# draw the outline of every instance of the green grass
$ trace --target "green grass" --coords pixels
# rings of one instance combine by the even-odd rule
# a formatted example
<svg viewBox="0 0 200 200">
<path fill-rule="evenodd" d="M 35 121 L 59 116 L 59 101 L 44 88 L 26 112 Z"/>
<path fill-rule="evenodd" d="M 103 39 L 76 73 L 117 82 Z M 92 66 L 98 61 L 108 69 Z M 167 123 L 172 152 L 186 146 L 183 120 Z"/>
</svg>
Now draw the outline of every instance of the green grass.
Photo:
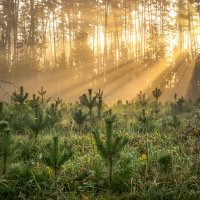
<svg viewBox="0 0 200 200">
<path fill-rule="evenodd" d="M 92 133 L 93 128 L 97 128 L 102 134 L 105 131 L 104 120 L 95 119 L 92 123 L 88 121 L 85 122 L 81 133 L 78 131 L 77 126 L 73 120 L 72 113 L 77 105 L 68 104 L 61 108 L 62 112 L 62 119 L 52 128 L 46 127 L 38 136 L 36 141 L 34 137 L 34 133 L 24 124 L 24 114 L 18 106 L 13 103 L 5 103 L 2 118 L 10 122 L 12 129 L 12 137 L 11 154 L 9 158 L 7 171 L 5 175 L 2 174 L 2 162 L 0 162 L 0 199 L 38 199 L 96 199 L 143 200 L 200 200 L 200 121 L 196 113 L 200 108 L 194 103 L 189 109 L 186 103 L 183 112 L 177 113 L 177 119 L 181 122 L 177 126 L 173 126 L 173 119 L 169 103 L 160 105 L 160 111 L 156 117 L 151 111 L 155 105 L 149 103 L 146 107 L 147 122 L 143 123 L 138 118 L 141 114 L 141 107 L 132 104 L 126 105 L 124 104 L 111 106 L 113 113 L 117 116 L 114 128 L 114 133 L 128 138 L 128 143 L 118 156 L 117 155 L 113 171 L 113 178 L 111 188 L 109 185 L 108 169 L 98 152 Z M 63 147 L 67 147 L 67 145 L 72 145 L 73 155 L 71 159 L 63 164 L 56 179 L 54 176 L 53 170 L 45 165 L 42 161 L 43 157 L 48 150 L 48 145 L 52 140 L 55 135 L 59 137 L 59 140 Z M 162 166 L 166 167 L 170 166 L 169 170 L 163 170 Z M 171 163 L 167 166 L 166 162 L 171 159 Z M 104 141 L 105 135 L 101 134 L 101 137 Z M 82 108 L 84 112 L 88 112 L 86 108 Z M 108 106 L 104 105 L 104 112 Z M 26 104 L 24 109 L 29 109 Z M 95 117 L 97 115 L 94 108 Z"/>
</svg>

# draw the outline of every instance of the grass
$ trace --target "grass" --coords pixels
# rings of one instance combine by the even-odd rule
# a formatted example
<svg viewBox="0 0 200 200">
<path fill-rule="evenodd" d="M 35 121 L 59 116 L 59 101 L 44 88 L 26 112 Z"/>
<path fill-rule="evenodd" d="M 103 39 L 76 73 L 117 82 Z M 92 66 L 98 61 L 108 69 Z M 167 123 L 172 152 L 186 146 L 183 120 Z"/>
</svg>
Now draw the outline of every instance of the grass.
<svg viewBox="0 0 200 200">
<path fill-rule="evenodd" d="M 81 134 L 74 122 L 71 114 L 77 105 L 72 104 L 68 104 L 61 108 L 63 113 L 62 118 L 53 129 L 48 127 L 42 131 L 35 141 L 33 134 L 24 124 L 23 119 L 14 103 L 4 103 L 4 109 L 3 118 L 10 122 L 12 129 L 12 152 L 8 162 L 8 169 L 4 176 L 1 172 L 0 181 L 0 199 L 4 200 L 9 199 L 73 199 L 96 199 L 143 200 L 196 200 L 200 199 L 200 121 L 196 114 L 200 108 L 194 102 L 190 108 L 186 102 L 183 108 L 183 112 L 177 113 L 177 118 L 181 123 L 174 127 L 173 119 L 169 103 L 160 105 L 160 111 L 157 116 L 151 112 L 154 107 L 154 103 L 150 103 L 145 107 L 147 120 L 144 124 L 138 119 L 141 114 L 141 107 L 130 104 L 112 105 L 112 111 L 117 117 L 114 127 L 114 133 L 128 138 L 128 143 L 117 157 L 113 171 L 112 187 L 109 187 L 109 180 L 107 168 L 99 154 L 92 134 L 93 126 L 91 126 L 91 121 L 86 121 L 82 129 Z M 72 145 L 73 157 L 62 166 L 56 178 L 54 176 L 53 170 L 45 165 L 42 161 L 43 157 L 48 150 L 48 145 L 52 140 L 55 135 L 59 137 L 59 140 L 63 147 L 67 147 L 67 145 Z M 93 124 L 103 133 L 105 130 L 103 118 L 102 120 L 94 120 Z M 104 140 L 105 136 L 101 133 L 101 139 Z M 109 106 L 104 105 L 104 112 Z M 88 109 L 82 108 L 85 113 Z M 1 161 L 0 170 L 2 170 L 2 163 Z M 163 168 L 170 168 L 163 171 Z"/>
</svg>

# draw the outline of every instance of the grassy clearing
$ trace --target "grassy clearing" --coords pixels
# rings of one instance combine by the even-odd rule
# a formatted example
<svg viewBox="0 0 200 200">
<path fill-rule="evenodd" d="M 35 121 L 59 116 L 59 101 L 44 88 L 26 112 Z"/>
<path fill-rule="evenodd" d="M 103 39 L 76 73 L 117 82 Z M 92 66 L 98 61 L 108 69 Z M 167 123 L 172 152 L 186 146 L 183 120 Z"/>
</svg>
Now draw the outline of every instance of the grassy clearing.
<svg viewBox="0 0 200 200">
<path fill-rule="evenodd" d="M 5 127 L 0 126 L 1 146 L 0 150 L 1 154 L 0 199 L 98 199 L 132 199 L 141 200 L 145 199 L 154 200 L 164 199 L 175 200 L 200 200 L 200 126 L 199 113 L 200 107 L 198 102 L 189 102 L 185 100 L 181 103 L 177 101 L 163 104 L 148 100 L 145 104 L 140 98 L 132 102 L 123 103 L 119 101 L 117 104 L 110 106 L 103 104 L 101 111 L 94 102 L 87 107 L 82 104 L 67 104 L 60 101 L 54 112 L 48 112 L 52 105 L 56 105 L 56 101 L 36 100 L 37 105 L 41 107 L 36 116 L 32 100 L 21 102 L 14 101 L 9 103 L 4 102 L 0 114 L 0 120 L 7 120 L 10 129 L 11 139 L 5 144 Z M 104 145 L 108 145 L 105 122 L 106 119 L 113 119 L 113 137 L 109 142 L 114 144 L 117 138 L 126 138 L 128 142 L 113 158 L 112 180 L 110 180 L 109 165 L 104 159 L 95 139 L 93 131 L 99 132 L 99 138 Z M 79 109 L 87 116 L 79 127 L 78 120 L 73 119 L 74 113 Z M 35 137 L 35 130 L 29 126 L 34 123 L 34 127 L 39 127 L 37 123 L 44 124 Z M 68 148 L 72 148 L 72 157 L 64 158 L 64 153 Z M 56 136 L 60 140 L 52 146 L 53 140 Z M 43 159 L 48 155 L 50 165 Z M 7 161 L 5 171 L 3 162 L 5 157 Z M 111 156 L 114 145 L 109 151 Z M 55 174 L 55 165 L 57 170 Z M 43 123 L 48 118 L 47 122 Z"/>
</svg>

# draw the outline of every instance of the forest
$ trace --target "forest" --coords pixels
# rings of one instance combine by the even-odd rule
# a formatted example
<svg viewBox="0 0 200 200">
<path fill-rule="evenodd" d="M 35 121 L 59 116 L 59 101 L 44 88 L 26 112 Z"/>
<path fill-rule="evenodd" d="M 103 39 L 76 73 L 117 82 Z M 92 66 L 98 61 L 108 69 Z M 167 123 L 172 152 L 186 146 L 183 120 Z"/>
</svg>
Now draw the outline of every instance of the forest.
<svg viewBox="0 0 200 200">
<path fill-rule="evenodd" d="M 6 0 L 0 0 L 0 61 L 1 79 L 14 83 L 18 86 L 25 84 L 29 91 L 34 92 L 43 85 L 51 89 L 50 94 L 55 97 L 60 95 L 67 100 L 74 100 L 80 92 L 84 92 L 88 87 L 104 89 L 106 98 L 111 101 L 122 97 L 124 100 L 133 98 L 139 90 L 146 91 L 155 87 L 160 87 L 165 90 L 165 99 L 172 99 L 175 92 L 179 91 L 180 96 L 192 98 L 197 98 L 199 67 L 198 59 L 200 42 L 200 4 L 198 0 L 129 0 Z M 1 83 L 4 98 L 9 98 L 5 91 L 13 92 L 15 88 L 9 85 Z"/>
<path fill-rule="evenodd" d="M 200 39 L 200 0 L 0 0 L 0 200 L 7 200 L 193 200 L 200 200 Z"/>
</svg>

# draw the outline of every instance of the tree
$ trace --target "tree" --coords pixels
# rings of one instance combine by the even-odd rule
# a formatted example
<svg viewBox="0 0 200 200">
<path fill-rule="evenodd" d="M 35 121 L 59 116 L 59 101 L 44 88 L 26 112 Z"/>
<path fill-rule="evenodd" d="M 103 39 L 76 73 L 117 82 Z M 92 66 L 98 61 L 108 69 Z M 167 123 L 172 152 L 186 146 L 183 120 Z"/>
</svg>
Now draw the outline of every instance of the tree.
<svg viewBox="0 0 200 200">
<path fill-rule="evenodd" d="M 58 105 L 60 104 L 52 103 L 50 107 L 47 111 L 47 114 L 49 118 L 49 124 L 51 128 L 54 127 L 55 124 L 61 120 L 62 116 L 61 110 L 59 110 Z"/>
<path fill-rule="evenodd" d="M 42 159 L 43 163 L 54 170 L 54 176 L 57 177 L 58 172 L 65 162 L 67 162 L 72 156 L 73 155 L 71 147 L 67 147 L 67 148 L 63 150 L 60 146 L 58 136 L 54 136 L 56 137 L 53 137 L 53 142 L 48 145 L 48 149 L 50 151 L 44 155 Z"/>
<path fill-rule="evenodd" d="M 108 166 L 109 174 L 109 185 L 111 188 L 112 184 L 113 166 L 113 165 L 116 160 L 114 160 L 122 150 L 126 144 L 127 144 L 128 140 L 126 137 L 114 136 L 113 129 L 113 122 L 112 118 L 108 118 L 105 120 L 106 126 L 105 137 L 105 141 L 102 139 L 98 131 L 94 131 L 93 134 L 94 139 L 96 144 L 96 146 L 101 156 L 104 160 L 107 166 Z"/>
<path fill-rule="evenodd" d="M 22 85 L 20 88 L 20 92 L 18 95 L 15 91 L 13 94 L 11 98 L 14 102 L 19 103 L 21 105 L 23 105 L 26 101 L 28 97 L 28 93 L 26 91 L 24 94 L 24 88 Z"/>
<path fill-rule="evenodd" d="M 154 88 L 156 89 L 152 92 L 154 97 L 155 97 L 156 101 L 157 105 L 158 103 L 159 97 L 162 95 L 162 91 L 158 88 Z"/>
<path fill-rule="evenodd" d="M 97 96 L 92 96 L 92 89 L 88 89 L 88 96 L 85 94 L 83 94 L 80 98 L 80 103 L 89 109 L 89 113 L 90 121 L 91 123 L 93 113 L 93 111 L 92 113 L 93 109 L 97 104 L 96 102 Z"/>
<path fill-rule="evenodd" d="M 9 157 L 11 154 L 11 145 L 12 143 L 10 131 L 11 133 L 11 131 L 9 123 L 6 121 L 0 121 L 0 156 L 2 157 L 3 167 L 3 174 L 5 174 L 7 170 L 7 165 Z"/>
<path fill-rule="evenodd" d="M 88 114 L 84 114 L 82 110 L 80 108 L 79 110 L 74 112 L 73 114 L 73 118 L 77 125 L 78 125 L 79 133 L 81 130 L 81 126 L 83 125 L 87 118 Z"/>
<path fill-rule="evenodd" d="M 100 88 L 97 94 L 96 92 L 97 100 L 97 104 L 98 114 L 98 118 L 101 119 L 101 116 L 103 104 L 103 91 L 100 90 Z"/>
<path fill-rule="evenodd" d="M 41 97 L 43 103 L 44 100 L 44 95 L 45 95 L 47 91 L 45 90 L 44 89 L 42 85 L 40 92 L 39 90 L 38 93 Z"/>
<path fill-rule="evenodd" d="M 33 115 L 31 116 L 27 116 L 29 117 L 25 119 L 26 124 L 28 127 L 29 128 L 33 131 L 35 135 L 35 138 L 36 140 L 41 130 L 45 129 L 48 126 L 49 122 L 49 118 L 40 107 L 41 106 L 37 105 L 33 108 Z"/>
</svg>

